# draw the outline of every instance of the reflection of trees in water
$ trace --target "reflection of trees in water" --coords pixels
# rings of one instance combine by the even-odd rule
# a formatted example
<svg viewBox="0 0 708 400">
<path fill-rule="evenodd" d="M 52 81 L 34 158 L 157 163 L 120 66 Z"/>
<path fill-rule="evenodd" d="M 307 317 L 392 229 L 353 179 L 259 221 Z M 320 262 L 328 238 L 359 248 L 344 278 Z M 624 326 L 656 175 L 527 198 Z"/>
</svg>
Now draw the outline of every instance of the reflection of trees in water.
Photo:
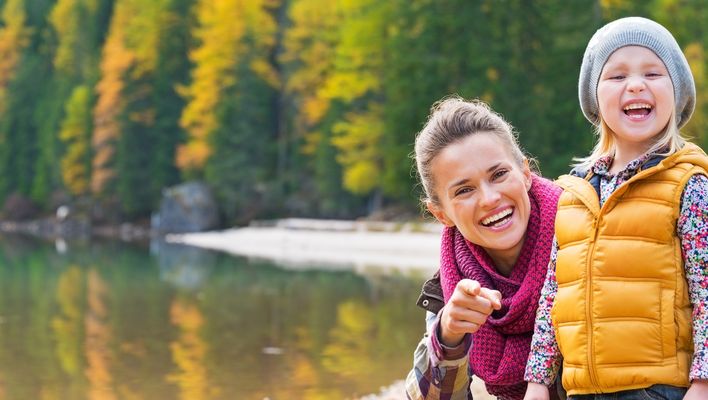
<svg viewBox="0 0 708 400">
<path fill-rule="evenodd" d="M 59 311 L 51 320 L 51 325 L 56 341 L 56 347 L 55 352 L 62 371 L 71 377 L 70 382 L 74 382 L 74 388 L 70 393 L 77 394 L 82 392 L 83 388 L 76 384 L 83 384 L 82 374 L 84 363 L 81 348 L 81 342 L 83 337 L 84 291 L 84 273 L 80 267 L 73 265 L 63 271 L 59 277 L 56 288 L 56 299 Z"/>
<path fill-rule="evenodd" d="M 58 255 L 51 244 L 26 245 L 31 251 L 4 252 L 0 244 L 0 374 L 7 398 L 217 398 L 230 399 L 236 394 L 245 398 L 301 399 L 340 398 L 373 391 L 403 376 L 409 367 L 411 352 L 423 328 L 422 312 L 413 308 L 421 280 L 383 274 L 364 276 L 351 271 L 287 270 L 266 262 L 256 262 L 210 252 L 155 252 L 151 258 L 145 249 L 110 242 L 89 247 L 69 246 L 69 252 Z M 198 279 L 184 281 L 165 279 L 165 272 L 182 264 L 198 272 Z"/>
<path fill-rule="evenodd" d="M 351 388 L 345 393 L 365 394 L 365 390 L 375 384 L 381 386 L 386 385 L 395 380 L 403 378 L 410 367 L 410 355 L 418 338 L 410 334 L 423 331 L 422 313 L 417 310 L 409 312 L 414 306 L 411 301 L 411 293 L 415 297 L 415 284 L 409 280 L 379 277 L 377 281 L 376 293 L 368 297 L 377 299 L 373 302 L 365 298 L 357 298 L 339 304 L 337 312 L 337 324 L 329 331 L 330 341 L 323 349 L 323 365 L 329 373 L 341 379 L 343 387 Z"/>
<path fill-rule="evenodd" d="M 416 310 L 414 304 L 419 288 L 418 280 L 399 276 L 368 278 L 349 271 L 287 271 L 265 264 L 250 263 L 223 275 L 224 269 L 215 269 L 204 299 L 208 342 L 221 351 L 213 356 L 214 373 L 209 375 L 224 388 L 237 387 L 254 397 L 289 398 L 344 398 L 356 393 L 369 392 L 403 377 L 410 366 L 410 355 L 423 329 L 423 312 Z M 283 350 L 283 355 L 264 354 L 262 349 L 274 346 Z"/>
<path fill-rule="evenodd" d="M 95 268 L 88 271 L 87 286 L 87 300 L 88 305 L 84 319 L 86 332 L 85 351 L 87 363 L 85 371 L 89 386 L 87 396 L 91 400 L 112 400 L 117 398 L 113 389 L 113 378 L 111 372 L 111 360 L 112 356 L 109 348 L 111 341 L 111 327 L 108 317 L 108 311 L 106 305 L 107 298 L 110 294 L 109 288 L 101 278 Z"/>
<path fill-rule="evenodd" d="M 204 318 L 199 308 L 184 298 L 176 297 L 172 302 L 170 309 L 171 323 L 178 328 L 178 337 L 170 343 L 172 358 L 177 370 L 167 375 L 166 380 L 176 384 L 179 388 L 180 398 L 186 400 L 201 400 L 210 398 L 210 393 L 214 393 L 214 388 L 209 385 L 205 363 L 205 359 L 208 348 L 207 344 L 202 337 L 202 328 L 204 324 Z"/>
</svg>

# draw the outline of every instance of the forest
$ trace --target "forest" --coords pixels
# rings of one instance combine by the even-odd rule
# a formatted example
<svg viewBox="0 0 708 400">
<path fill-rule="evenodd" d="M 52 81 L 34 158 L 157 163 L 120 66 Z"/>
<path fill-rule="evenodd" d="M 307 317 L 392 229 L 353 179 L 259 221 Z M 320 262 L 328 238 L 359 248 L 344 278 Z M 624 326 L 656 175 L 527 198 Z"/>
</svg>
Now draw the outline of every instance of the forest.
<svg viewBox="0 0 708 400">
<path fill-rule="evenodd" d="M 188 181 L 205 181 L 216 197 L 225 225 L 245 224 L 252 220 L 285 217 L 355 218 L 389 209 L 417 213 L 420 194 L 410 158 L 414 138 L 434 101 L 451 94 L 486 100 L 516 127 L 520 141 L 545 176 L 553 178 L 567 171 L 574 156 L 587 155 L 594 141 L 592 126 L 582 117 L 577 98 L 577 78 L 583 51 L 591 35 L 603 24 L 620 16 L 641 15 L 662 23 L 674 34 L 692 66 L 698 93 L 696 113 L 683 132 L 705 148 L 708 144 L 706 47 L 708 43 L 708 8 L 699 0 L 652 0 L 641 2 L 617 0 L 141 0 L 0 0 L 0 204 L 8 214 L 8 198 L 21 198 L 48 214 L 61 204 L 87 204 L 107 210 L 115 220 L 130 221 L 145 219 L 158 207 L 163 189 Z"/>
</svg>

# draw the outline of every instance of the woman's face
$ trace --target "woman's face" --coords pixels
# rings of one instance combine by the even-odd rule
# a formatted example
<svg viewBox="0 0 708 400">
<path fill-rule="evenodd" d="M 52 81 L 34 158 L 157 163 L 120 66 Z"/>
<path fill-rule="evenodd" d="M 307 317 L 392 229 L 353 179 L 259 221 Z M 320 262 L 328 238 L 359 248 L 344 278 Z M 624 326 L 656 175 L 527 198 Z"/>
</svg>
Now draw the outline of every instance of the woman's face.
<svg viewBox="0 0 708 400">
<path fill-rule="evenodd" d="M 530 204 L 528 192 L 531 186 L 531 174 L 527 165 L 519 166 L 504 142 L 493 134 L 487 133 L 477 133 L 450 145 L 441 151 L 431 162 L 431 171 L 439 204 L 428 203 L 428 208 L 439 221 L 448 226 L 455 226 L 467 240 L 484 248 L 493 260 L 515 260 L 522 248 L 530 213 Z"/>
</svg>

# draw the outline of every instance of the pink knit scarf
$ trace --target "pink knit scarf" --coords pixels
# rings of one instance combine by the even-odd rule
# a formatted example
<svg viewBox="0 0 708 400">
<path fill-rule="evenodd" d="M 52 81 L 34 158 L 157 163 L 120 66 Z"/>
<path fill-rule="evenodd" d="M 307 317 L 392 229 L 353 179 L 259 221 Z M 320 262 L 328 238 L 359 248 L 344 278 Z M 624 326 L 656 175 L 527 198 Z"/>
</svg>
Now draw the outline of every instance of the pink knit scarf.
<svg viewBox="0 0 708 400">
<path fill-rule="evenodd" d="M 456 228 L 446 228 L 443 233 L 441 247 L 441 280 L 445 302 L 449 300 L 457 283 L 464 278 L 476 280 L 484 287 L 502 292 L 502 309 L 493 313 L 486 322 L 473 336 L 473 344 L 470 353 L 470 364 L 473 373 L 485 382 L 488 392 L 505 399 L 522 399 L 527 385 L 523 380 L 524 371 L 529 352 L 536 311 L 549 260 L 554 233 L 554 224 L 558 199 L 562 191 L 550 181 L 534 175 L 529 192 L 531 211 L 525 239 L 521 252 L 508 278 L 497 272 L 493 262 L 484 249 L 466 240 Z"/>
</svg>

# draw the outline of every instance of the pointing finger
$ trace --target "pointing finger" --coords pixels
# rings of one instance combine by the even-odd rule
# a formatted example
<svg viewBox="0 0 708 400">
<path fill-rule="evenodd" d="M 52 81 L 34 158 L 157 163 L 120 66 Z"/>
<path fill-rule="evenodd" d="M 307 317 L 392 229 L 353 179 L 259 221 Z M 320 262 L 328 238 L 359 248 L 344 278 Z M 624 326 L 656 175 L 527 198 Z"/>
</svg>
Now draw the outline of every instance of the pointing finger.
<svg viewBox="0 0 708 400">
<path fill-rule="evenodd" d="M 502 296 L 500 292 L 496 290 L 493 290 L 485 288 L 481 288 L 480 293 L 481 296 L 487 299 L 491 302 L 493 309 L 497 310 L 501 309 L 501 302 Z"/>
<path fill-rule="evenodd" d="M 474 296 L 479 295 L 481 288 L 479 282 L 469 279 L 463 279 L 458 282 L 457 287 L 461 289 L 466 294 Z"/>
</svg>

